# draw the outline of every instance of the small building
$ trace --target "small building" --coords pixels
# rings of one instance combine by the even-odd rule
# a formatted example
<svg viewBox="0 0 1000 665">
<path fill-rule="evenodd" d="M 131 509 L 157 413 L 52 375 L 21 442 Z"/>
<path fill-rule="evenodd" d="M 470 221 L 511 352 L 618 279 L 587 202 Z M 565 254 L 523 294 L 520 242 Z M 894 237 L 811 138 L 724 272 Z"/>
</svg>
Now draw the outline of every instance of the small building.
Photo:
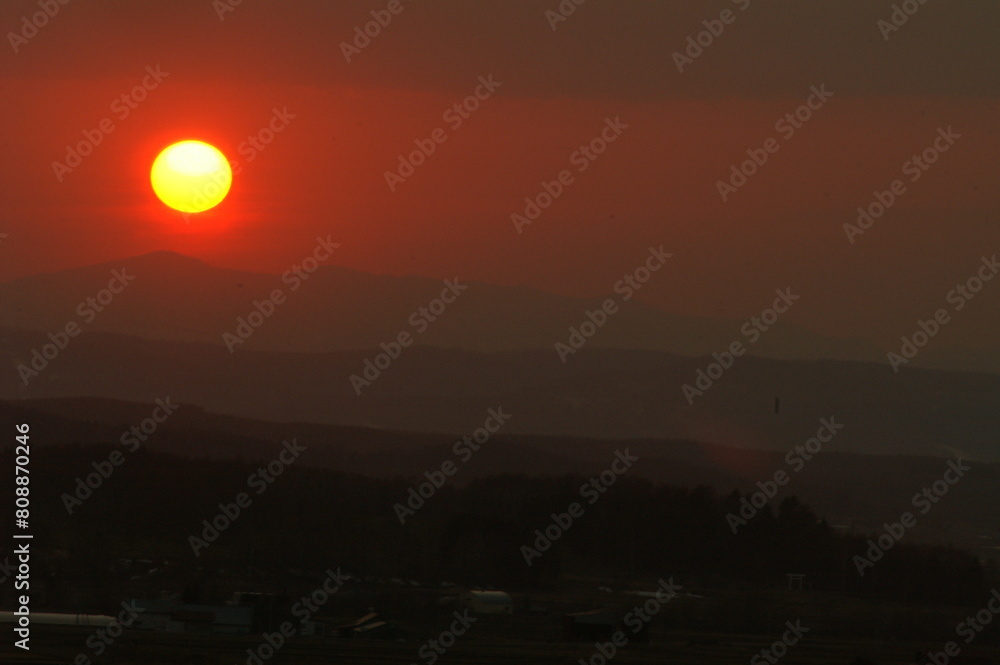
<svg viewBox="0 0 1000 665">
<path fill-rule="evenodd" d="M 459 606 L 467 609 L 474 614 L 487 615 L 494 614 L 513 615 L 513 599 L 506 593 L 501 591 L 471 590 L 459 596 L 458 602 Z"/>
<path fill-rule="evenodd" d="M 251 632 L 254 620 L 254 612 L 253 607 L 196 605 L 183 603 L 176 600 L 157 600 L 135 600 L 135 607 L 139 610 L 134 627 L 141 630 L 227 634 L 247 634 Z"/>
</svg>

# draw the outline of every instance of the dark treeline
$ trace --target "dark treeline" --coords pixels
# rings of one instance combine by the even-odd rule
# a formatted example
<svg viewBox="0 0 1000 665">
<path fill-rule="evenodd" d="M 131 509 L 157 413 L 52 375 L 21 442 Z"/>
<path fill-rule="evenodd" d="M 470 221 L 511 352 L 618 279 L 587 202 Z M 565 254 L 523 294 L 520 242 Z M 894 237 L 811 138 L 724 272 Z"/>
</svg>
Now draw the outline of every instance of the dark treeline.
<svg viewBox="0 0 1000 665">
<path fill-rule="evenodd" d="M 739 510 L 740 494 L 720 495 L 708 488 L 678 488 L 623 476 L 592 504 L 579 491 L 586 478 L 497 476 L 456 488 L 452 478 L 401 524 L 397 514 L 415 481 L 386 481 L 291 465 L 259 494 L 260 485 L 247 483 L 258 464 L 183 459 L 139 450 L 68 514 L 65 497 L 73 494 L 77 478 L 93 471 L 91 462 L 106 460 L 111 448 L 71 447 L 33 449 L 32 482 L 35 575 L 52 589 L 109 589 L 118 583 L 122 558 L 167 561 L 177 586 L 214 571 L 249 584 L 280 586 L 290 571 L 341 567 L 357 575 L 532 591 L 565 587 L 567 579 L 583 576 L 633 588 L 637 580 L 671 575 L 693 588 L 786 585 L 786 573 L 803 573 L 810 588 L 833 593 L 898 601 L 965 604 L 980 602 L 989 586 L 987 573 L 973 555 L 947 548 L 918 546 L 904 538 L 861 577 L 852 558 L 867 551 L 869 534 L 840 534 L 793 497 L 761 511 L 734 534 L 725 515 Z M 536 548 L 538 533 L 552 523 L 552 513 L 565 514 L 572 501 L 581 504 L 583 514 L 528 566 L 522 547 Z M 214 538 L 204 528 L 240 491 L 249 494 L 250 505 Z M 197 557 L 189 544 L 192 536 L 206 539 Z M 0 468 L 10 468 L 10 451 L 0 454 Z"/>
</svg>

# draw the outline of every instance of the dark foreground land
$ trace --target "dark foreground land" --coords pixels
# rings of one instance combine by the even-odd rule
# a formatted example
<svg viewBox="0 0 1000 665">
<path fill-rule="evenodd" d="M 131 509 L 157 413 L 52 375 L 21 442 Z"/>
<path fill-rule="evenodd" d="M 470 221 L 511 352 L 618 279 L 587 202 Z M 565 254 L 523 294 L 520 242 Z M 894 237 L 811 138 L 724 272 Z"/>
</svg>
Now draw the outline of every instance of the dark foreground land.
<svg viewBox="0 0 1000 665">
<path fill-rule="evenodd" d="M 178 634 L 128 633 L 115 644 L 113 658 L 103 660 L 121 665 L 233 665 L 247 662 L 246 649 L 258 647 L 259 640 L 252 636 L 229 636 Z M 642 663 L 674 663 L 678 665 L 704 665 L 746 663 L 772 643 L 769 636 L 684 632 L 662 642 L 626 646 L 615 655 L 612 662 L 624 665 Z M 405 664 L 430 662 L 418 657 L 418 640 L 386 641 L 299 637 L 291 640 L 269 662 L 289 665 L 310 664 Z M 554 643 L 472 638 L 458 642 L 438 662 L 457 665 L 520 664 L 524 663 L 562 665 L 603 662 L 590 644 Z M 899 665 L 911 663 L 914 652 L 930 647 L 927 643 L 837 639 L 810 636 L 792 647 L 780 662 L 789 664 L 852 664 L 859 655 L 878 665 Z M 74 661 L 88 634 L 87 629 L 48 627 L 38 629 L 33 640 L 36 645 L 28 655 L 23 650 L 2 659 L 13 665 L 65 665 Z M 1000 662 L 1000 648 L 969 650 L 976 663 Z M 767 663 L 767 659 L 759 658 L 756 663 Z"/>
<path fill-rule="evenodd" d="M 587 475 L 484 474 L 442 489 L 401 521 L 396 506 L 420 478 L 345 473 L 334 460 L 325 466 L 290 463 L 262 492 L 255 491 L 262 461 L 273 458 L 282 444 L 267 441 L 252 449 L 243 437 L 216 433 L 193 441 L 205 447 L 232 444 L 246 455 L 216 460 L 141 449 L 113 470 L 106 462 L 119 448 L 82 438 L 36 448 L 32 460 L 32 510 L 31 611 L 112 616 L 133 599 L 171 599 L 184 605 L 171 618 L 189 632 L 167 632 L 130 628 L 105 648 L 94 648 L 96 628 L 32 624 L 31 653 L 14 649 L 11 624 L 1 624 L 0 663 L 148 665 L 351 663 L 553 663 L 601 665 L 608 663 L 748 663 L 909 664 L 917 652 L 940 654 L 951 640 L 961 645 L 963 659 L 936 657 L 935 665 L 985 665 L 1000 661 L 1000 641 L 993 608 L 1000 579 L 995 563 L 977 552 L 920 541 L 916 533 L 873 553 L 874 531 L 837 528 L 790 495 L 753 515 L 734 533 L 727 515 L 740 510 L 743 493 L 671 484 L 625 475 L 591 504 L 579 490 Z M 608 608 L 619 618 L 646 601 L 666 578 L 681 588 L 648 622 L 649 643 L 628 642 L 610 659 L 599 653 L 591 635 L 566 634 L 567 616 Z M 513 614 L 481 616 L 437 658 L 426 646 L 447 629 L 469 589 L 494 589 L 508 592 Z M 320 637 L 296 629 L 269 658 L 263 636 L 294 615 L 297 600 L 320 589 L 331 570 L 345 582 L 309 615 Z M 263 597 L 243 635 L 222 634 L 195 606 L 229 608 L 249 597 Z M 545 546 L 540 532 L 573 501 L 587 505 L 584 512 Z M 346 639 L 340 629 L 374 612 L 387 629 Z M 806 628 L 800 639 L 764 655 L 791 623 Z M 969 645 L 957 631 L 970 615 L 987 617 Z M 0 579 L 0 610 L 17 608 L 14 585 Z M 254 496 L 233 518 L 220 519 L 241 491 Z M 309 439 L 303 456 L 323 454 L 323 441 Z M 789 573 L 804 578 L 803 589 L 790 589 Z M 0 564 L 6 565 L 12 553 L 0 549 Z M 91 486 L 81 488 L 81 475 L 93 476 Z M 10 450 L 0 452 L 0 468 L 10 459 Z M 542 551 L 527 560 L 526 544 Z M 859 570 L 861 556 L 875 558 Z M 111 472 L 98 476 L 102 462 Z"/>
<path fill-rule="evenodd" d="M 357 616 L 357 602 L 333 601 L 314 617 L 325 627 L 323 636 L 291 635 L 272 653 L 260 631 L 239 635 L 155 632 L 130 628 L 97 654 L 93 648 L 96 627 L 36 625 L 32 628 L 31 653 L 0 646 L 0 663 L 22 664 L 209 665 L 424 663 L 488 665 L 506 663 L 606 665 L 610 663 L 666 663 L 707 665 L 737 663 L 782 664 L 910 665 L 916 653 L 936 655 L 935 665 L 987 665 L 1000 662 L 1000 640 L 995 625 L 985 624 L 968 645 L 954 629 L 967 617 L 975 615 L 982 607 L 883 602 L 833 595 L 813 590 L 751 589 L 720 591 L 701 588 L 675 596 L 661 606 L 649 622 L 649 643 L 630 641 L 605 660 L 592 639 L 568 638 L 564 631 L 565 609 L 604 606 L 624 609 L 645 603 L 650 597 L 621 592 L 572 590 L 512 594 L 515 604 L 514 615 L 469 615 L 476 621 L 436 658 L 426 644 L 447 629 L 456 609 L 437 602 L 449 592 L 397 586 L 396 595 L 426 608 L 418 614 L 395 611 L 387 593 L 384 615 L 398 633 L 373 639 L 338 637 L 336 627 Z M 942 652 L 950 640 L 962 648 L 959 658 L 946 658 Z M 783 646 L 776 646 L 792 625 L 804 631 Z M 727 624 L 752 627 L 728 631 L 707 627 Z M 252 651 L 264 658 L 248 657 Z"/>
</svg>

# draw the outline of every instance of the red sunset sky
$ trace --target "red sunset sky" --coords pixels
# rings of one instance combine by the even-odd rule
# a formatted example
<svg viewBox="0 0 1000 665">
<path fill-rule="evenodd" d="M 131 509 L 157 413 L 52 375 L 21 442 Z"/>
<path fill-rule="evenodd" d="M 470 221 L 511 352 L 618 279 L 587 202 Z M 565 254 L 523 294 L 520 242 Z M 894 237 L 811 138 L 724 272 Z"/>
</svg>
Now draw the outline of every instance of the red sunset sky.
<svg viewBox="0 0 1000 665">
<path fill-rule="evenodd" d="M 0 47 L 2 158 L 0 162 L 0 281 L 166 249 L 237 269 L 279 273 L 310 251 L 318 234 L 343 243 L 338 264 L 363 271 L 529 285 L 572 296 L 604 293 L 643 258 L 652 243 L 674 253 L 673 264 L 640 297 L 677 313 L 725 317 L 747 317 L 769 304 L 774 288 L 789 286 L 803 297 L 791 319 L 828 334 L 893 340 L 943 304 L 947 290 L 974 273 L 982 256 L 997 253 L 1000 149 L 997 114 L 1000 5 L 992 1 L 928 2 L 886 41 L 876 24 L 891 14 L 891 3 L 852 0 L 821 3 L 781 2 L 648 2 L 590 0 L 553 31 L 545 15 L 558 1 L 487 3 L 453 0 L 403 0 L 404 10 L 348 64 L 339 45 L 387 2 L 245 1 L 221 20 L 211 0 L 149 2 L 72 0 L 15 54 L 7 36 Z M 237 177 L 225 203 L 188 223 L 157 201 L 148 184 L 148 169 L 159 150 L 175 140 L 199 137 L 239 160 L 239 145 L 267 124 L 275 107 L 296 117 Z M 535 222 L 518 235 L 509 217 L 569 164 L 570 153 L 598 135 L 608 116 L 628 123 L 628 130 Z M 841 226 L 901 174 L 902 165 L 950 125 L 961 137 L 866 234 L 850 245 Z M 714 185 L 749 150 L 776 136 L 775 122 L 806 100 L 810 87 L 824 83 L 835 95 L 726 203 Z M 490 75 L 503 84 L 406 182 L 390 193 L 383 173 L 444 122 L 441 114 L 475 89 L 479 75 Z M 964 314 L 951 342 L 977 344 L 1000 329 L 1000 283 Z M 107 116 L 116 127 L 81 165 L 59 182 L 51 166 Z M 726 8 L 737 17 L 681 74 L 671 56 Z M 170 74 L 123 120 L 111 110 L 115 100 L 141 82 L 148 65 Z M 0 5 L 0 28 L 6 36 L 39 8 L 34 1 L 9 0 Z"/>
</svg>

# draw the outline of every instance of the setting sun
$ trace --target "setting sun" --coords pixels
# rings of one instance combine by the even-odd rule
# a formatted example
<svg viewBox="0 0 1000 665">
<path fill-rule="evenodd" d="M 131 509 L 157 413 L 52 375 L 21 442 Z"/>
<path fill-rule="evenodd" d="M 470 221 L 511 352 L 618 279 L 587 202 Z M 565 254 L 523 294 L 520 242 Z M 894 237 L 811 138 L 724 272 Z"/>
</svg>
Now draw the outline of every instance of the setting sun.
<svg viewBox="0 0 1000 665">
<path fill-rule="evenodd" d="M 217 148 L 201 141 L 187 140 L 172 145 L 164 149 L 154 161 L 150 176 L 152 188 L 161 201 L 171 208 L 188 213 L 202 212 L 218 205 L 228 194 L 232 181 L 232 171 L 226 157 Z"/>
</svg>

